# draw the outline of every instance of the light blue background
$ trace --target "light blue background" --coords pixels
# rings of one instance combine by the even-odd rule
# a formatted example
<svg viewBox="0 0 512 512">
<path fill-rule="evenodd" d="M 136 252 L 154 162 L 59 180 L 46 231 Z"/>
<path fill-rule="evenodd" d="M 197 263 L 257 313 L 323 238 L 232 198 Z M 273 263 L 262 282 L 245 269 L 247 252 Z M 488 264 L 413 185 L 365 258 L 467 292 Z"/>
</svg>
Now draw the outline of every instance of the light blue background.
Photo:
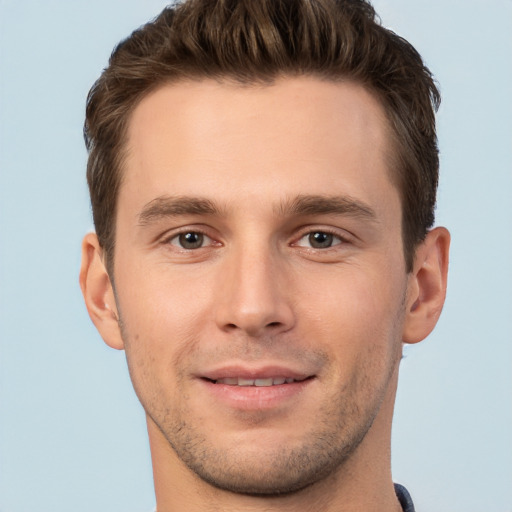
<svg viewBox="0 0 512 512">
<path fill-rule="evenodd" d="M 151 510 L 154 502 L 150 461 L 143 414 L 131 388 L 123 354 L 106 348 L 88 318 L 77 283 L 81 237 L 91 226 L 85 176 L 86 154 L 81 136 L 86 93 L 102 69 L 113 46 L 130 31 L 158 13 L 165 3 L 157 0 L 0 0 L 0 512 L 142 512 Z M 438 119 L 442 169 L 437 222 L 450 227 L 453 237 L 449 292 L 443 316 L 433 336 L 408 350 L 402 368 L 393 436 L 393 466 L 395 479 L 410 488 L 420 512 L 512 512 L 512 0 L 375 0 L 375 5 L 385 24 L 413 42 L 441 83 L 443 102 Z"/>
</svg>

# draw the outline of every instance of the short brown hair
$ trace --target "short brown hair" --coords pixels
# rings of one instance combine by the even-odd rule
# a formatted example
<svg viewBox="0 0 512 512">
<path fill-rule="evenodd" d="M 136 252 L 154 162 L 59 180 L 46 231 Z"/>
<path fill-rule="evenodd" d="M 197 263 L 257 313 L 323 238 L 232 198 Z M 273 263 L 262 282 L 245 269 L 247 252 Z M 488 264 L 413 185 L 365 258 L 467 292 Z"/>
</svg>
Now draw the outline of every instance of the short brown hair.
<svg viewBox="0 0 512 512">
<path fill-rule="evenodd" d="M 380 25 L 373 7 L 366 0 L 189 0 L 165 8 L 157 18 L 134 32 L 114 49 L 108 65 L 88 94 L 84 134 L 89 155 L 87 172 L 94 222 L 100 244 L 105 251 L 109 272 L 113 271 L 116 205 L 122 174 L 123 151 L 130 114 L 141 99 L 162 84 L 187 79 L 213 78 L 219 80 L 228 78 L 242 84 L 271 83 L 280 76 L 310 75 L 329 80 L 349 79 L 361 84 L 378 97 L 386 112 L 394 145 L 391 174 L 401 196 L 403 242 L 407 270 L 411 271 L 416 246 L 423 240 L 434 219 L 439 162 L 434 114 L 440 104 L 440 95 L 430 72 L 415 49 L 407 41 Z"/>
</svg>

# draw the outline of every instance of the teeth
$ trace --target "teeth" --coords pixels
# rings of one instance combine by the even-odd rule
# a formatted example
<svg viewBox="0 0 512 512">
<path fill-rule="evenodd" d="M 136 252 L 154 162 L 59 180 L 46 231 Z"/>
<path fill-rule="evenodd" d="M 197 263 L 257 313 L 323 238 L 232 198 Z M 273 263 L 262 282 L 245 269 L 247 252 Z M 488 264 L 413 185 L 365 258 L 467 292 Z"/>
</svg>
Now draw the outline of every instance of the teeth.
<svg viewBox="0 0 512 512">
<path fill-rule="evenodd" d="M 273 384 L 273 380 L 272 378 L 269 378 L 265 379 L 255 379 L 254 384 L 256 385 L 254 386 L 265 387 L 272 386 Z"/>
<path fill-rule="evenodd" d="M 215 382 L 219 384 L 231 385 L 236 386 L 248 386 L 267 387 L 275 385 L 281 385 L 285 383 L 291 383 L 296 381 L 292 378 L 277 377 L 273 378 L 247 379 L 243 378 L 229 377 L 231 378 L 227 378 L 219 379 Z"/>
</svg>

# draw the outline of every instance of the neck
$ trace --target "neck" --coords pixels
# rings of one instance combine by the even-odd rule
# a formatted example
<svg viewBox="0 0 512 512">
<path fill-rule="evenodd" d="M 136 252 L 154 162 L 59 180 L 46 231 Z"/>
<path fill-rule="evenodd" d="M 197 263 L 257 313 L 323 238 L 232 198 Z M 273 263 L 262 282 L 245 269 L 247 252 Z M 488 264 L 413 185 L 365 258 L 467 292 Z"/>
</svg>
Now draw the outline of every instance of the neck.
<svg viewBox="0 0 512 512">
<path fill-rule="evenodd" d="M 221 510 L 225 512 L 290 512 L 299 510 L 306 512 L 401 512 L 401 507 L 396 497 L 391 475 L 390 452 L 391 424 L 397 378 L 397 374 L 387 393 L 379 413 L 364 439 L 342 467 L 328 477 L 304 489 L 287 495 L 273 496 L 253 496 L 238 494 L 216 488 L 202 480 L 179 459 L 157 426 L 148 417 L 148 428 L 152 457 L 157 508 L 157 512 L 187 512 L 191 510 L 199 512 L 211 512 Z"/>
</svg>

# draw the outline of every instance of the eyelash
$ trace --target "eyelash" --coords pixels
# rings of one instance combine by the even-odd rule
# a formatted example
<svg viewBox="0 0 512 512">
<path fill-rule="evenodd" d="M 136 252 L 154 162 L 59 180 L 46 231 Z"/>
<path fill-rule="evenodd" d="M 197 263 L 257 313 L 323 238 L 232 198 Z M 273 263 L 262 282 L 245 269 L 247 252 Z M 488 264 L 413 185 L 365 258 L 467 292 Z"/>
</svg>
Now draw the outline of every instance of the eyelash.
<svg viewBox="0 0 512 512">
<path fill-rule="evenodd" d="M 171 243 L 174 239 L 178 240 L 182 236 L 192 234 L 199 235 L 204 238 L 205 238 L 211 241 L 208 245 L 215 245 L 215 240 L 204 232 L 203 230 L 199 229 L 185 229 L 177 233 L 173 233 L 171 236 L 166 237 L 162 242 L 163 244 L 168 245 L 172 245 L 183 251 L 191 251 L 203 248 L 205 248 L 204 244 L 199 247 L 195 248 L 186 248 L 181 245 Z"/>
<path fill-rule="evenodd" d="M 342 236 L 338 231 L 322 228 L 315 229 L 313 228 L 309 228 L 302 232 L 299 237 L 294 240 L 297 240 L 289 245 L 299 247 L 309 250 L 327 251 L 328 250 L 344 244 L 349 243 L 348 237 Z M 165 238 L 162 242 L 165 245 L 171 245 L 182 251 L 188 252 L 206 248 L 210 246 L 219 246 L 222 244 L 216 241 L 203 230 L 199 229 L 184 229 Z M 338 241 L 325 247 L 313 247 L 310 245 L 300 245 L 299 241 L 316 234 L 324 234 Z M 202 236 L 201 244 L 197 247 L 193 247 L 185 248 L 179 241 L 179 237 L 191 234 Z M 205 238 L 211 242 L 204 246 Z M 174 239 L 178 243 L 172 243 Z"/>
<path fill-rule="evenodd" d="M 325 251 L 347 243 L 349 242 L 348 237 L 342 235 L 338 232 L 334 230 L 323 228 L 309 228 L 301 234 L 292 245 L 295 246 L 302 247 L 308 250 L 316 250 Z M 321 234 L 332 236 L 338 242 L 323 248 L 316 247 L 299 245 L 299 242 L 307 237 L 310 237 L 315 234 Z"/>
</svg>

